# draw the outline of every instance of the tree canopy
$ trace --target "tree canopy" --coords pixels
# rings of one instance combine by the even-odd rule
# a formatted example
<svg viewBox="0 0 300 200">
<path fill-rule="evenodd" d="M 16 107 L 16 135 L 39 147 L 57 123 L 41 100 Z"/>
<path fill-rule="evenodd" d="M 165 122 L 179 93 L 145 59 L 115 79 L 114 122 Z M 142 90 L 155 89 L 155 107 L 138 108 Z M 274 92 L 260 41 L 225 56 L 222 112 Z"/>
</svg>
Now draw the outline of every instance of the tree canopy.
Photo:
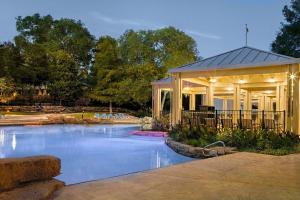
<svg viewBox="0 0 300 200">
<path fill-rule="evenodd" d="M 43 16 L 35 15 L 16 18 L 16 28 L 18 33 L 14 38 L 14 42 L 7 42 L 0 44 L 0 76 L 2 89 L 1 93 L 9 94 L 22 90 L 22 95 L 26 95 L 26 90 L 37 88 L 47 88 L 47 98 L 61 102 L 73 102 L 82 97 L 90 98 L 97 102 L 106 103 L 112 103 L 120 105 L 130 105 L 136 108 L 145 108 L 151 104 L 151 82 L 166 77 L 168 69 L 196 61 L 198 54 L 195 41 L 183 32 L 173 27 L 168 27 L 156 30 L 142 30 L 138 31 L 128 30 L 117 39 L 110 36 L 100 36 L 97 41 L 82 22 L 67 18 L 55 19 L 49 15 Z M 34 95 L 31 91 L 28 95 Z"/>
<path fill-rule="evenodd" d="M 290 56 L 299 58 L 300 56 L 300 0 L 292 0 L 291 2 L 291 6 L 284 6 L 283 10 L 283 14 L 285 18 L 286 23 L 282 23 L 282 26 L 276 37 L 275 41 L 271 44 L 272 50 L 274 52 Z"/>
<path fill-rule="evenodd" d="M 183 32 L 173 27 L 168 27 L 158 30 L 138 31 L 128 30 L 117 40 L 110 37 L 101 37 L 98 41 L 95 51 L 95 62 L 93 68 L 95 72 L 91 74 L 96 82 L 92 95 L 94 98 L 119 104 L 126 103 L 130 103 L 138 106 L 144 108 L 151 102 L 151 82 L 167 76 L 167 69 L 192 62 L 197 58 L 197 53 L 196 44 L 194 40 Z"/>
</svg>

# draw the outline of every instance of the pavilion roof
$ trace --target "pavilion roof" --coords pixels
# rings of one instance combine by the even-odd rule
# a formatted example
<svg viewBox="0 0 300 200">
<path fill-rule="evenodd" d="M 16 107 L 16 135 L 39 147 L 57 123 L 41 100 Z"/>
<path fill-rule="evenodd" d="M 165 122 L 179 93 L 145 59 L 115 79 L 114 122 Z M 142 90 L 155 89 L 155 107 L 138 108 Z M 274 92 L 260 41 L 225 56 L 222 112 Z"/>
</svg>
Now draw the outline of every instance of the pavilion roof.
<svg viewBox="0 0 300 200">
<path fill-rule="evenodd" d="M 299 59 L 275 53 L 262 50 L 247 46 L 246 46 L 236 49 L 214 56 L 205 59 L 189 64 L 185 65 L 169 70 L 170 73 L 177 72 L 205 71 L 214 70 L 228 69 L 232 69 L 250 67 L 266 66 L 286 64 L 295 63 L 299 63 Z"/>
</svg>

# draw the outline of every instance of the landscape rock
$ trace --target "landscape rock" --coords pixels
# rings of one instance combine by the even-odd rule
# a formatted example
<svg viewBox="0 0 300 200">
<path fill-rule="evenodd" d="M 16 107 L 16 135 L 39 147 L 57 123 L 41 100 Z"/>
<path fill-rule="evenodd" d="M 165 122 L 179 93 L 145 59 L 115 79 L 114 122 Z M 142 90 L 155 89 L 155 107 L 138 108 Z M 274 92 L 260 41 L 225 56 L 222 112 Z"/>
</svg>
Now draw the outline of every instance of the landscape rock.
<svg viewBox="0 0 300 200">
<path fill-rule="evenodd" d="M 233 153 L 233 151 L 234 149 L 230 147 L 224 147 L 226 148 L 220 147 L 214 147 L 207 149 L 208 148 L 195 147 L 175 141 L 172 138 L 168 137 L 167 137 L 165 141 L 166 144 L 172 149 L 176 152 L 180 154 L 188 157 L 197 158 L 207 158 L 220 155 L 224 155 L 229 153 Z"/>
<path fill-rule="evenodd" d="M 13 158 L 0 159 L 0 191 L 2 191 L 14 188 L 26 183 L 33 181 L 49 180 L 54 177 L 60 174 L 61 164 L 60 159 L 52 156 L 33 156 L 35 157 Z"/>
<path fill-rule="evenodd" d="M 51 198 L 54 193 L 55 192 L 60 189 L 66 185 L 64 183 L 55 179 L 50 180 L 37 182 L 34 182 L 26 184 L 19 188 L 14 189 L 9 191 L 3 192 L 0 193 L 0 199 L 3 200 L 46 200 Z"/>
</svg>

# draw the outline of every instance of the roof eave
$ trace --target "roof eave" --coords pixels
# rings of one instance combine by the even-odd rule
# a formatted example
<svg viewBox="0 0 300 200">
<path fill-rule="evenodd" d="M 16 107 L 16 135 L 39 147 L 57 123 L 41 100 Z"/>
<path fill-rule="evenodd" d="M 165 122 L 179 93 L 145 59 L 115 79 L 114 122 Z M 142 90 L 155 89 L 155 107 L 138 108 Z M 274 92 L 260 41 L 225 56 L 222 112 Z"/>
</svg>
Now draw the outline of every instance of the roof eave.
<svg viewBox="0 0 300 200">
<path fill-rule="evenodd" d="M 234 65 L 228 65 L 220 66 L 217 68 L 212 67 L 205 69 L 189 69 L 177 68 L 171 69 L 167 72 L 170 73 L 189 72 L 198 72 L 216 70 L 223 70 L 242 69 L 252 67 L 259 67 L 274 66 L 283 65 L 300 63 L 300 58 L 297 58 L 293 59 L 284 61 L 266 62 L 257 63 L 253 64 L 246 64 L 240 65 L 242 64 Z"/>
</svg>

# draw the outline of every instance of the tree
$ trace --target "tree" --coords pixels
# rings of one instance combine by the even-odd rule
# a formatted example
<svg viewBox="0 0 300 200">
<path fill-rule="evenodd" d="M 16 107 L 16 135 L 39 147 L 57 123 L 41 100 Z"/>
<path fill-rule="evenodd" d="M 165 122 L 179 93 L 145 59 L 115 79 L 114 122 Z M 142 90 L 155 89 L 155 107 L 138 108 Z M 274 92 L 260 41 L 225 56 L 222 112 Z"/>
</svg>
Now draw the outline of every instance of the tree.
<svg viewBox="0 0 300 200">
<path fill-rule="evenodd" d="M 76 99 L 81 95 L 81 85 L 78 78 L 78 68 L 71 55 L 63 50 L 59 50 L 55 52 L 52 52 L 49 56 L 49 72 L 50 72 L 49 76 L 50 78 L 48 86 L 48 90 L 51 96 L 60 102 L 65 101 Z"/>
<path fill-rule="evenodd" d="M 74 58 L 77 65 L 81 68 L 86 70 L 89 68 L 92 56 L 92 49 L 94 45 L 94 38 L 83 24 L 79 21 L 74 21 L 76 20 L 62 18 L 54 21 L 52 29 L 49 32 L 49 44 L 48 49 L 61 49 L 69 53 Z"/>
<path fill-rule="evenodd" d="M 67 94 L 63 86 L 70 88 L 70 82 L 76 83 L 76 87 L 82 89 L 88 78 L 88 73 L 92 60 L 92 50 L 94 43 L 94 38 L 83 24 L 79 21 L 64 18 L 55 20 L 49 15 L 45 16 L 40 16 L 38 13 L 31 16 L 21 17 L 17 18 L 16 26 L 19 33 L 15 38 L 16 48 L 18 49 L 23 60 L 22 64 L 18 68 L 18 73 L 16 73 L 16 78 L 21 85 L 34 86 L 49 85 L 52 94 L 57 98 L 64 100 L 75 101 L 74 97 L 78 90 L 77 89 L 72 93 Z M 58 79 L 60 72 L 65 72 L 69 70 L 73 71 L 68 75 L 64 74 Z M 66 64 L 65 65 L 59 60 L 65 60 Z M 58 73 L 53 72 L 54 68 Z M 52 66 L 56 63 L 56 67 Z M 62 70 L 58 68 L 62 66 Z M 69 80 L 70 76 L 73 80 Z M 62 91 L 58 91 L 59 87 Z"/>
<path fill-rule="evenodd" d="M 108 36 L 100 37 L 96 45 L 95 52 L 94 65 L 92 69 L 91 80 L 93 87 L 94 85 L 91 95 L 92 98 L 110 104 L 110 112 L 112 112 L 112 103 L 121 103 L 126 99 L 118 98 L 117 94 L 118 94 L 116 86 L 122 77 L 120 71 L 120 60 L 119 55 L 118 44 L 116 40 Z"/>
<path fill-rule="evenodd" d="M 283 9 L 283 14 L 285 18 L 286 22 L 287 23 L 282 23 L 282 26 L 280 30 L 277 34 L 275 41 L 271 44 L 272 50 L 274 52 L 294 57 L 300 57 L 300 0 L 293 0 L 291 1 L 291 5 L 290 7 L 286 5 Z"/>
<path fill-rule="evenodd" d="M 120 82 L 119 87 L 120 95 L 125 94 L 126 98 L 131 102 L 144 108 L 151 101 L 151 82 L 167 76 L 168 69 L 189 63 L 195 61 L 197 57 L 197 53 L 196 44 L 194 40 L 183 32 L 172 27 L 165 28 L 153 31 L 140 31 L 136 32 L 132 30 L 127 31 L 119 38 L 119 45 L 121 54 L 123 70 L 125 79 Z M 164 99 L 167 94 L 166 92 L 164 95 Z"/>
</svg>

